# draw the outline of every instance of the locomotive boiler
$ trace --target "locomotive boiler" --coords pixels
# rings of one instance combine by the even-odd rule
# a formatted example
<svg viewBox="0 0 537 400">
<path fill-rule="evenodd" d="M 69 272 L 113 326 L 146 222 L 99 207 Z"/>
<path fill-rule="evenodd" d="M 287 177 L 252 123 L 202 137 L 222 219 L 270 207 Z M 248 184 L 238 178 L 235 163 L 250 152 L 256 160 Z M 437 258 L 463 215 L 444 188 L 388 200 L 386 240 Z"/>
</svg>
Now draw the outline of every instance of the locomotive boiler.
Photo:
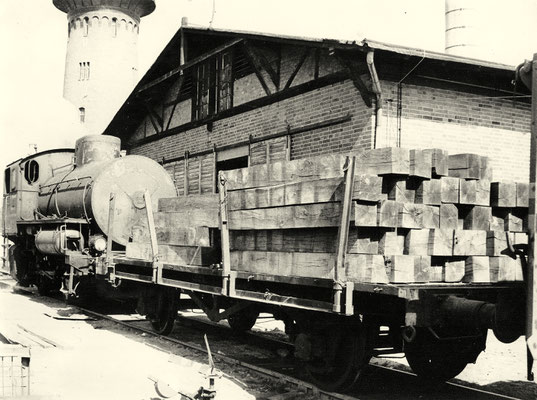
<svg viewBox="0 0 537 400">
<path fill-rule="evenodd" d="M 120 139 L 109 136 L 86 136 L 77 140 L 74 151 L 62 150 L 39 153 L 13 163 L 6 170 L 6 192 L 4 196 L 5 234 L 15 243 L 10 252 L 13 274 L 18 281 L 27 284 L 36 284 L 43 293 L 60 286 L 68 264 L 76 264 L 74 274 L 84 276 L 95 271 L 95 258 L 103 253 L 108 244 L 116 249 L 126 245 L 130 238 L 133 224 L 142 216 L 146 206 L 146 199 L 155 207 L 160 197 L 175 196 L 175 187 L 170 177 L 160 165 L 148 158 L 134 155 L 122 156 L 120 149 Z"/>
</svg>

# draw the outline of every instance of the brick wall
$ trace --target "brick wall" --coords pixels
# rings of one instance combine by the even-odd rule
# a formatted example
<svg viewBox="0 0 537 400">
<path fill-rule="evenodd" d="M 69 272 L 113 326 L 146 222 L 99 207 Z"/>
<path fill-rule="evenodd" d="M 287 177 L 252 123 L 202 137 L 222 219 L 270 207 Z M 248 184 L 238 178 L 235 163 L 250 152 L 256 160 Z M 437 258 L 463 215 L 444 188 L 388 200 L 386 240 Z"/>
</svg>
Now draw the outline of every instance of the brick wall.
<svg viewBox="0 0 537 400">
<path fill-rule="evenodd" d="M 400 140 L 401 147 L 414 148 L 440 147 L 447 150 L 452 154 L 470 152 L 490 157 L 495 180 L 508 180 L 527 181 L 529 177 L 529 151 L 531 110 L 529 105 L 509 99 L 495 99 L 490 96 L 469 93 L 453 87 L 441 88 L 403 84 L 402 89 L 401 131 Z M 396 145 L 398 136 L 397 117 L 397 85 L 392 82 L 383 82 L 382 87 L 384 97 L 383 110 L 383 118 L 377 134 L 377 147 Z"/>
</svg>

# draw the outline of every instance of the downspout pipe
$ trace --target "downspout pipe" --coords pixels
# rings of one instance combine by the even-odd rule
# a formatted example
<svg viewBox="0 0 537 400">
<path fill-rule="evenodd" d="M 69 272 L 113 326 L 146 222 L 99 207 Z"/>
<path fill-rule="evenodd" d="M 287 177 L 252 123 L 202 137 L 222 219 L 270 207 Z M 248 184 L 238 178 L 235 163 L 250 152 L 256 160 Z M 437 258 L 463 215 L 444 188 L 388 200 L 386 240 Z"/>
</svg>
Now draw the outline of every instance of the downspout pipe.
<svg viewBox="0 0 537 400">
<path fill-rule="evenodd" d="M 377 133 L 380 129 L 380 127 L 382 116 L 382 92 L 380 83 L 374 62 L 374 50 L 369 50 L 366 56 L 366 60 L 368 68 L 372 81 L 372 87 L 375 94 L 376 99 L 375 104 L 375 123 L 373 135 L 374 135 L 372 148 L 376 148 L 377 144 Z"/>
</svg>

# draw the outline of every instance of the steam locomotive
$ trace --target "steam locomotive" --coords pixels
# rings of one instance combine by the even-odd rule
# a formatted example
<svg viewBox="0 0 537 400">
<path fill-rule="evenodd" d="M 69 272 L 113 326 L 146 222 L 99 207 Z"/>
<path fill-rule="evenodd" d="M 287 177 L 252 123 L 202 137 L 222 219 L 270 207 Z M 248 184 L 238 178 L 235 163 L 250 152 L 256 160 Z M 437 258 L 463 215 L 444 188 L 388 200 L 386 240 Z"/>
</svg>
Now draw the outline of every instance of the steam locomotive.
<svg viewBox="0 0 537 400">
<path fill-rule="evenodd" d="M 4 178 L 4 233 L 14 244 L 10 249 L 9 259 L 12 276 L 22 285 L 36 285 L 42 295 L 64 287 L 72 297 L 90 297 L 106 294 L 137 301 L 137 311 L 149 317 L 156 332 L 170 333 L 179 305 L 179 293 L 187 294 L 215 322 L 226 318 L 233 329 L 249 330 L 262 310 L 285 322 L 286 330 L 295 345 L 295 356 L 303 360 L 313 380 L 325 390 L 345 390 L 354 385 L 371 356 L 404 351 L 411 367 L 418 375 L 443 381 L 454 377 L 469 363 L 473 362 L 484 349 L 488 328 L 503 342 L 513 342 L 524 332 L 524 285 L 486 285 L 470 288 L 466 285 L 363 285 L 345 293 L 354 307 L 343 312 L 325 307 L 333 289 L 332 285 L 310 285 L 314 280 L 288 278 L 281 282 L 257 281 L 249 275 L 233 277 L 218 265 L 214 268 L 176 266 L 163 277 L 160 260 L 142 261 L 125 257 L 124 250 L 131 237 L 134 226 L 143 223 L 161 199 L 177 196 L 174 183 L 162 166 L 146 157 L 121 154 L 119 139 L 111 136 L 85 136 L 77 141 L 74 150 L 60 149 L 41 152 L 16 161 L 6 167 Z"/>
</svg>

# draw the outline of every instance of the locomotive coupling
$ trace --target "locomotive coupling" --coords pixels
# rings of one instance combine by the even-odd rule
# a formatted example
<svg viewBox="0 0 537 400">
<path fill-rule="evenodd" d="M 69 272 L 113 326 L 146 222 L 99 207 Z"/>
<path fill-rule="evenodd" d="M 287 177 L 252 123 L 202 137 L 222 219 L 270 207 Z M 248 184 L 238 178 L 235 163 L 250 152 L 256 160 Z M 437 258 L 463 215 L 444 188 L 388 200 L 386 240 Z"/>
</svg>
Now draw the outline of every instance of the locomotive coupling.
<svg viewBox="0 0 537 400">
<path fill-rule="evenodd" d="M 511 343 L 524 333 L 524 300 L 520 301 L 520 296 L 506 295 L 499 296 L 496 304 L 483 301 L 474 300 L 453 296 L 449 296 L 444 299 L 440 306 L 441 315 L 447 324 L 466 328 L 479 330 L 484 329 L 492 329 L 498 340 L 505 343 Z"/>
</svg>

